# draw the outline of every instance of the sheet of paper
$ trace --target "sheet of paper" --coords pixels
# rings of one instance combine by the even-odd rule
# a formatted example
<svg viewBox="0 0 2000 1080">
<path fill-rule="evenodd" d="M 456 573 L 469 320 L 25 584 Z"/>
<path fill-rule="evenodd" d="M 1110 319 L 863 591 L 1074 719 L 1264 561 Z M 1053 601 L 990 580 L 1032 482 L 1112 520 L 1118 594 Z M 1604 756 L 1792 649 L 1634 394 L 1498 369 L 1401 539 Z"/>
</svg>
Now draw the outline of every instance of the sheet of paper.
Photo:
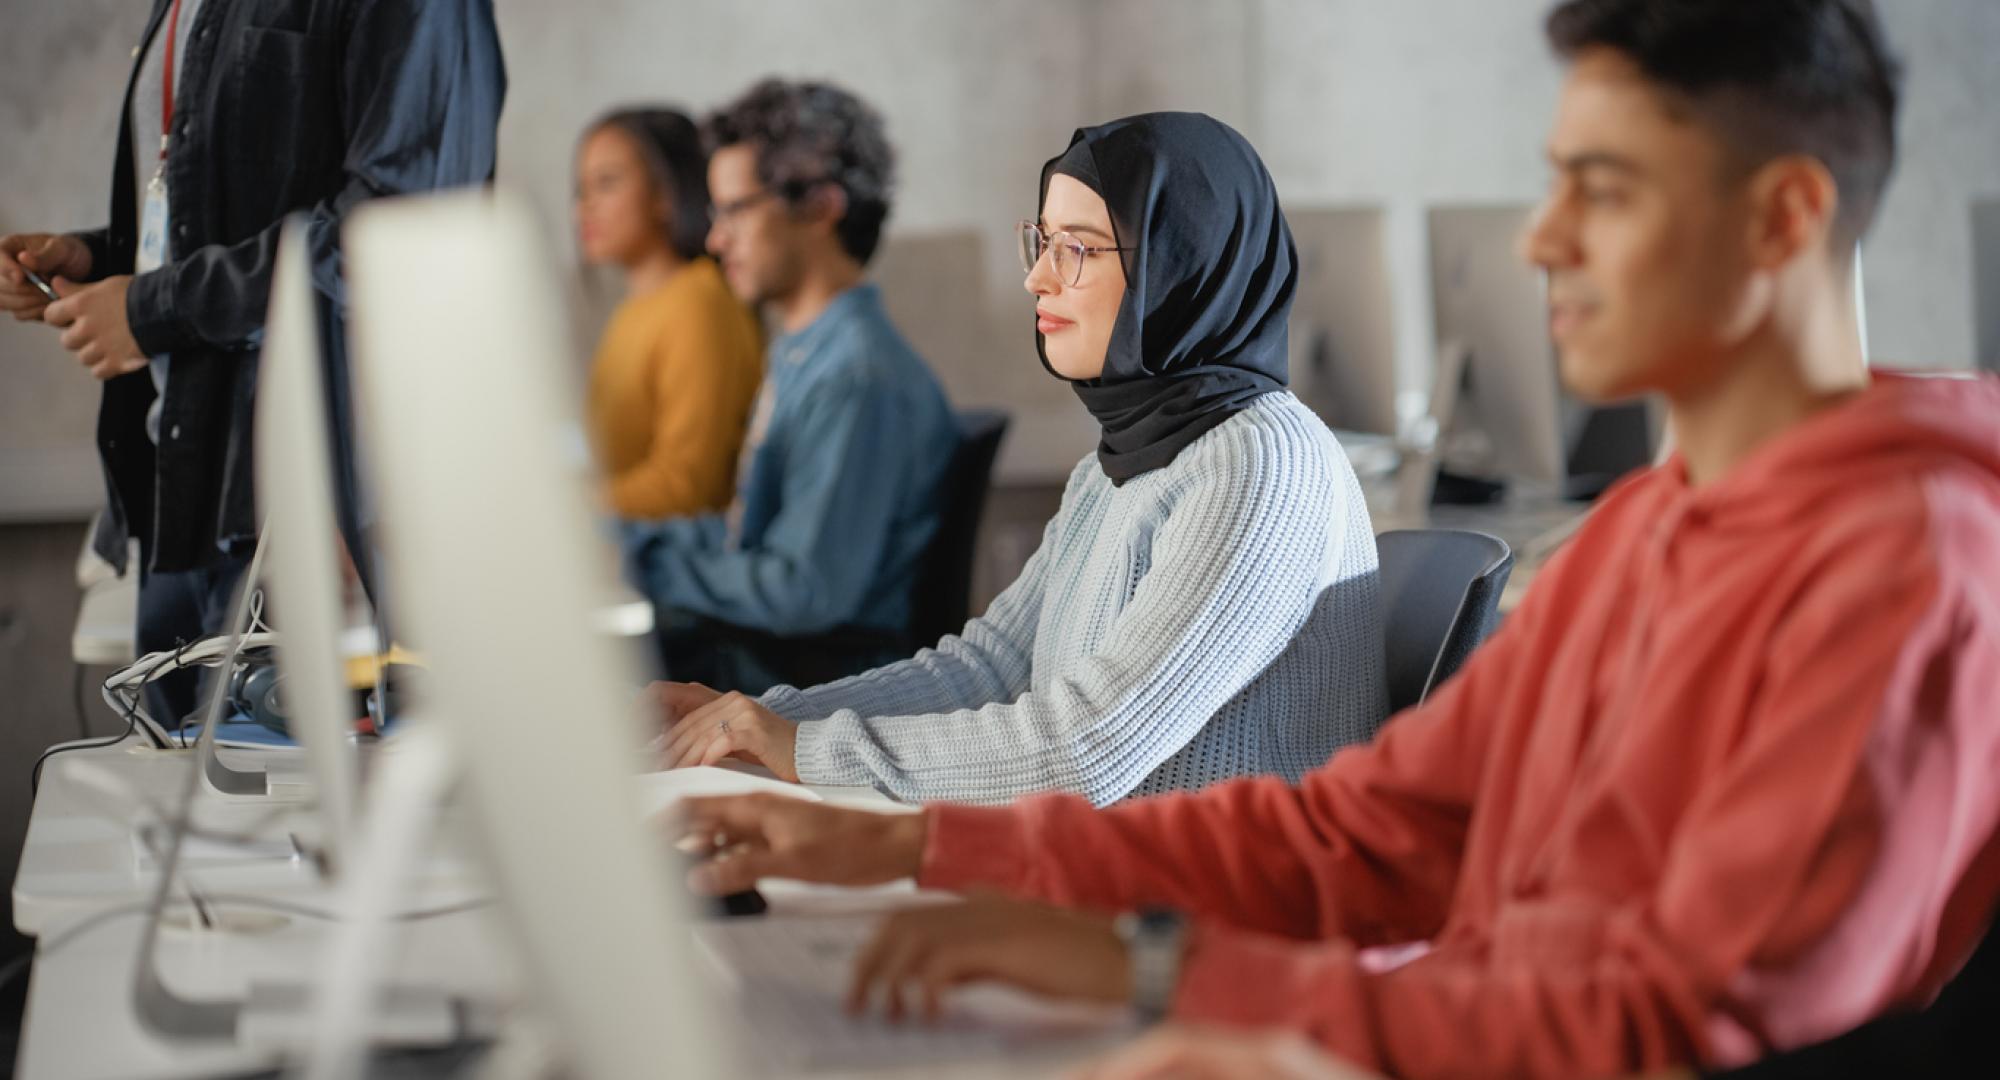
<svg viewBox="0 0 2000 1080">
<path fill-rule="evenodd" d="M 810 801 L 821 801 L 817 794 L 802 786 L 779 780 L 762 770 L 753 772 L 746 768 L 703 766 L 640 774 L 636 779 L 642 820 L 654 817 L 681 799 L 692 797 L 735 795 L 767 792 Z"/>
</svg>

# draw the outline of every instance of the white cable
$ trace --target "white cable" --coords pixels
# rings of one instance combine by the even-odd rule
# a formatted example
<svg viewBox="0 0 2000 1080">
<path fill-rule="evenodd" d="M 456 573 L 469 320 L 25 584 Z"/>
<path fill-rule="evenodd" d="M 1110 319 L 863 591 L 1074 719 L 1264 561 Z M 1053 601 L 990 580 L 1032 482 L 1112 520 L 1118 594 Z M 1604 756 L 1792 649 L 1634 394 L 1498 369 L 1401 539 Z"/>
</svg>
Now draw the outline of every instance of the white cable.
<svg viewBox="0 0 2000 1080">
<path fill-rule="evenodd" d="M 224 662 L 231 650 L 232 639 L 229 634 L 203 639 L 180 648 L 159 651 L 145 655 L 104 680 L 106 687 L 117 689 L 148 683 L 174 670 L 199 666 L 217 666 Z M 245 633 L 241 647 L 243 651 L 277 645 L 279 637 L 274 631 Z"/>
<path fill-rule="evenodd" d="M 151 901 L 134 901 L 86 913 L 76 921 L 42 937 L 32 955 L 38 959 L 44 959 L 96 928 L 120 916 L 147 913 L 152 907 Z M 203 892 L 201 901 L 212 908 L 226 906 L 269 911 L 325 922 L 338 923 L 343 920 L 339 913 L 279 899 L 240 894 Z M 388 917 L 400 922 L 414 922 L 449 916 L 490 906 L 493 901 L 487 897 L 476 897 L 458 903 L 396 912 Z M 192 906 L 183 901 L 168 899 L 163 906 L 163 911 Z"/>
<path fill-rule="evenodd" d="M 101 692 L 106 702 L 120 715 L 135 718 L 159 748 L 176 746 L 175 732 L 147 712 L 140 703 L 142 687 L 174 671 L 198 667 L 217 667 L 228 661 L 232 641 L 229 635 L 219 635 L 177 648 L 149 653 L 111 675 L 104 681 Z M 245 633 L 241 647 L 243 651 L 277 645 L 280 636 L 266 627 L 265 631 Z M 250 626 L 262 625 L 262 591 L 259 587 L 251 597 Z M 123 701 L 112 695 L 123 691 Z"/>
</svg>

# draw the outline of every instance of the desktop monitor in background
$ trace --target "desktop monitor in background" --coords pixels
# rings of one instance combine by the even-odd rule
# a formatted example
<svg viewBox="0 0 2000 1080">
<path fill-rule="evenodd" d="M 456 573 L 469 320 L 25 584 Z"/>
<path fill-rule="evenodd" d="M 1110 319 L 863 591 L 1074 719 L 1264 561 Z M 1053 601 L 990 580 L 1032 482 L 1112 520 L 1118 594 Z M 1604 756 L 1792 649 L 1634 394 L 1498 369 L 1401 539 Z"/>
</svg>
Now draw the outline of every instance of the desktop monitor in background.
<svg viewBox="0 0 2000 1080">
<path fill-rule="evenodd" d="M 305 751 L 323 832 L 319 845 L 327 871 L 336 876 L 349 851 L 358 783 L 352 732 L 353 710 L 342 668 L 340 641 L 344 623 L 326 395 L 304 225 L 298 218 L 285 224 L 277 253 L 259 373 L 255 425 L 257 495 L 272 536 L 269 555 L 272 622 L 279 635 L 277 653 L 288 732 Z"/>
<path fill-rule="evenodd" d="M 1974 306 L 1976 333 L 1977 366 L 1987 371 L 2000 373 L 2000 199 L 1975 202 L 1972 207 Z"/>
<path fill-rule="evenodd" d="M 259 369 L 255 422 L 256 475 L 265 524 L 231 616 L 229 654 L 213 679 L 200 736 L 190 759 L 137 959 L 133 998 L 136 1014 L 151 1032 L 179 1039 L 242 1040 L 245 1022 L 296 1012 L 297 984 L 254 982 L 241 998 L 183 998 L 167 986 L 153 959 L 171 894 L 178 882 L 194 801 L 203 781 L 243 779 L 255 790 L 224 790 L 224 795 L 264 797 L 263 772 L 238 773 L 220 765 L 216 752 L 217 732 L 228 708 L 228 690 L 260 586 L 270 597 L 264 615 L 277 631 L 278 691 L 288 731 L 305 752 L 320 832 L 315 844 L 323 871 L 337 874 L 353 853 L 352 820 L 358 785 L 346 686 L 341 676 L 339 641 L 342 626 L 331 457 L 319 345 L 304 226 L 296 219 L 286 223 L 278 249 Z M 247 927 L 218 915 L 208 934 L 267 933 L 286 919 L 267 915 Z"/>
<path fill-rule="evenodd" d="M 592 632 L 592 601 L 604 592 L 610 568 L 591 539 L 592 508 L 561 459 L 562 405 L 573 401 L 555 260 L 540 240 L 529 208 L 515 197 L 469 193 L 371 202 L 352 214 L 343 235 L 360 417 L 376 461 L 396 463 L 373 478 L 382 501 L 387 573 L 398 602 L 399 625 L 430 665 L 417 722 L 438 724 L 463 777 L 461 796 L 537 1002 L 546 1009 L 572 1074 L 600 1078 L 736 1075 L 692 965 L 686 900 L 660 836 L 644 830 L 636 814 L 630 767 L 642 738 L 625 691 L 637 681 Z"/>
<path fill-rule="evenodd" d="M 1288 210 L 1286 215 L 1299 255 L 1299 281 L 1289 325 L 1291 387 L 1294 393 L 1336 431 L 1391 436 L 1398 434 L 1394 312 L 1382 212 L 1377 208 Z"/>
<path fill-rule="evenodd" d="M 1594 407 L 1574 399 L 1561 388 L 1555 349 L 1549 334 L 1541 273 L 1520 260 L 1516 244 L 1532 213 L 1531 207 L 1433 207 L 1428 216 L 1434 323 L 1441 376 L 1434 412 L 1442 408 L 1439 501 L 1461 492 L 1474 501 L 1495 497 L 1510 484 L 1574 499 L 1592 499 L 1621 475 L 1651 463 L 1654 425 L 1647 404 L 1639 401 Z"/>
</svg>

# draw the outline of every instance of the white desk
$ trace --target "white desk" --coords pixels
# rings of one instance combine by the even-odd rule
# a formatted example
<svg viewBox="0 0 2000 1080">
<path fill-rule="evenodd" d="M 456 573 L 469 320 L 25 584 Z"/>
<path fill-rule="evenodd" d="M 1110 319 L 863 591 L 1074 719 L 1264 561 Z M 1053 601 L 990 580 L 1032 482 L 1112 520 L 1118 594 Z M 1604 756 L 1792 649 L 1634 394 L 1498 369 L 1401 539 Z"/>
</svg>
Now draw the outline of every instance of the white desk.
<svg viewBox="0 0 2000 1080">
<path fill-rule="evenodd" d="M 125 578 L 107 578 L 86 588 L 83 592 L 72 640 L 73 658 L 77 664 L 100 666 L 125 666 L 135 659 L 134 636 L 136 621 L 137 597 L 136 577 L 129 575 Z"/>
<path fill-rule="evenodd" d="M 190 763 L 189 751 L 152 749 L 136 738 L 118 746 L 69 751 L 49 759 L 34 803 L 12 892 L 16 930 L 33 938 L 68 918 L 149 897 L 156 881 L 151 866 L 142 866 L 132 837 L 131 806 L 106 808 L 107 797 L 78 779 L 79 770 L 91 770 L 141 800 L 170 811 L 178 799 Z M 300 903 L 330 902 L 326 887 L 309 864 L 298 859 L 194 860 L 185 864 L 203 888 L 211 892 L 268 896 Z M 316 815 L 302 802 L 216 795 L 205 787 L 198 789 L 192 820 L 203 829 L 283 838 L 289 831 L 314 840 L 320 827 Z M 411 887 L 423 907 L 453 903 L 484 892 L 456 839 L 457 822 L 448 808 L 435 824 L 436 841 L 425 862 L 425 875 Z M 869 787 L 806 786 L 827 802 L 880 809 L 895 804 Z M 299 750 L 220 749 L 223 763 L 244 769 L 297 758 Z"/>
<path fill-rule="evenodd" d="M 186 752 L 155 750 L 136 745 L 68 752 L 48 761 L 13 888 L 17 930 L 58 945 L 36 955 L 18 1065 L 22 1080 L 75 1080 L 90 1077 L 178 1078 L 270 1067 L 269 1054 L 236 1045 L 186 1044 L 164 1039 L 143 1026 L 129 1005 L 135 959 L 144 929 L 141 914 L 120 915 L 65 940 L 65 928 L 102 910 L 138 904 L 149 898 L 155 878 L 138 864 L 129 826 L 94 788 L 78 782 L 78 767 L 96 770 L 169 807 L 190 764 Z M 295 917 L 270 934 L 164 932 L 157 953 L 160 972 L 177 994 L 192 998 L 238 999 L 253 980 L 300 981 L 316 968 L 330 923 Z M 485 1001 L 514 999 L 518 982 L 494 909 L 486 907 L 403 925 L 388 979 L 433 987 Z M 189 871 L 206 896 L 257 896 L 327 911 L 335 903 L 326 885 L 303 863 L 282 860 L 257 863 L 190 865 Z M 832 890 L 772 882 L 766 889 L 774 917 L 884 911 L 920 898 L 907 883 L 875 890 Z M 424 877 L 410 888 L 409 908 L 440 908 L 485 894 L 476 870 L 450 856 L 452 824 L 447 816 Z M 241 830 L 263 824 L 273 835 L 314 825 L 304 807 L 270 818 L 263 800 L 227 799 L 204 791 L 196 803 L 196 821 L 211 828 Z M 1045 1061 L 1014 1059 L 905 1069 L 869 1075 L 985 1077 L 1055 1074 L 1066 1062 L 1056 1055 Z M 866 788 L 813 788 L 828 802 L 881 807 L 887 799 Z M 229 763 L 245 768 L 290 751 L 222 751 Z"/>
<path fill-rule="evenodd" d="M 192 751 L 154 749 L 135 738 L 117 746 L 66 752 L 48 759 L 31 814 L 12 891 L 15 928 L 26 936 L 39 936 L 48 928 L 79 915 L 147 898 L 156 879 L 149 863 L 143 865 L 133 838 L 131 803 L 107 808 L 108 797 L 77 779 L 79 770 L 88 769 L 168 812 L 177 804 Z M 305 904 L 326 901 L 326 887 L 304 859 L 214 860 L 194 859 L 188 867 L 205 891 L 257 894 Z M 310 840 L 319 832 L 318 820 L 301 801 L 221 797 L 201 788 L 192 816 L 197 826 L 229 833 L 251 831 L 278 839 L 293 831 Z M 440 851 L 427 865 L 434 874 L 418 885 L 444 903 L 477 893 L 479 886 L 464 881 L 464 864 Z M 221 750 L 222 761 L 240 769 L 297 758 L 299 750 Z"/>
<path fill-rule="evenodd" d="M 173 1040 L 144 1027 L 130 1004 L 136 957 L 145 928 L 142 914 L 131 913 L 85 931 L 51 951 L 38 952 L 30 984 L 16 1074 L 23 1080 L 206 1077 L 278 1065 L 275 1053 L 230 1043 Z M 311 978 L 322 960 L 328 923 L 294 918 L 278 930 L 257 936 L 181 930 L 163 932 L 156 952 L 159 970 L 177 995 L 196 1000 L 240 999 L 253 981 L 297 982 Z M 519 986 L 490 909 L 479 909 L 409 924 L 401 929 L 386 977 L 480 1000 L 492 1000 L 497 989 Z"/>
<path fill-rule="evenodd" d="M 158 880 L 133 843 L 132 800 L 120 806 L 78 776 L 87 769 L 167 810 L 175 806 L 191 764 L 191 751 L 153 749 L 136 740 L 114 747 L 66 752 L 48 760 L 34 805 L 13 890 L 16 929 L 39 939 L 18 1066 L 20 1077 L 184 1077 L 253 1069 L 275 1063 L 265 1053 L 232 1045 L 181 1044 L 145 1029 L 129 1004 L 137 952 L 145 926 L 141 913 L 121 915 L 69 938 L 65 929 L 102 911 L 143 904 Z M 189 997 L 238 998 L 253 980 L 301 981 L 318 966 L 329 923 L 294 916 L 273 933 L 255 935 L 182 931 L 162 933 L 158 967 L 176 992 Z M 454 992 L 490 996 L 494 988 L 514 985 L 505 950 L 492 947 L 491 910 L 483 908 L 404 926 L 389 978 L 426 982 Z M 333 891 L 304 860 L 192 861 L 185 870 L 206 896 L 257 896 L 322 911 L 334 906 Z M 205 828 L 280 837 L 292 830 L 310 838 L 318 823 L 304 803 L 228 798 L 200 790 L 193 819 Z M 471 867 L 443 851 L 441 842 L 410 891 L 412 907 L 443 907 L 481 898 L 488 892 Z M 298 751 L 222 750 L 224 761 L 240 768 L 274 762 Z M 40 948 L 47 940 L 60 942 L 52 952 Z"/>
<path fill-rule="evenodd" d="M 275 1054 L 223 1043 L 183 1043 L 161 1038 L 140 1023 L 128 1004 L 134 959 L 144 928 L 136 914 L 86 932 L 49 957 L 37 957 L 30 988 L 17 1074 L 20 1080 L 176 1080 L 273 1067 L 279 1063 Z M 242 995 L 253 979 L 297 980 L 314 969 L 321 956 L 323 926 L 300 921 L 266 937 L 249 941 L 179 932 L 163 936 L 157 956 L 176 993 L 190 998 L 227 1000 Z M 403 930 L 387 977 L 490 1003 L 498 986 L 505 998 L 516 999 L 520 980 L 509 962 L 504 935 L 492 911 L 475 911 L 412 924 Z M 1062 1076 L 1082 1059 L 1115 1044 L 1115 1037 L 1087 1044 L 1028 1048 L 1004 1058 L 862 1070 L 814 1070 L 817 1080 L 858 1080 L 863 1077 L 1011 1080 Z M 660 1075 L 675 1076 L 671 1062 L 665 1062 Z"/>
</svg>

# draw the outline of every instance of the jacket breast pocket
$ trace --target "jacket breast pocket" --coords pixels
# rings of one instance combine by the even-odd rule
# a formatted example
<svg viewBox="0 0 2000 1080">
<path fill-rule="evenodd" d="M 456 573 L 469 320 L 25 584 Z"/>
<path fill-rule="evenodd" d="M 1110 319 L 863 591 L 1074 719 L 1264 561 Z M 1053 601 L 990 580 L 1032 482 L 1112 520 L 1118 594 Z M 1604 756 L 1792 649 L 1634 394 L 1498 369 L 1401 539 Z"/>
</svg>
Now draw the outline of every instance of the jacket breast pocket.
<svg viewBox="0 0 2000 1080">
<path fill-rule="evenodd" d="M 230 120 L 224 127 L 230 138 L 218 149 L 231 162 L 254 173 L 272 175 L 281 189 L 291 185 L 286 178 L 310 177 L 339 164 L 339 149 L 343 144 L 334 75 L 325 42 L 304 32 L 249 25 L 241 29 L 228 75 L 228 94 L 221 107 Z"/>
</svg>

